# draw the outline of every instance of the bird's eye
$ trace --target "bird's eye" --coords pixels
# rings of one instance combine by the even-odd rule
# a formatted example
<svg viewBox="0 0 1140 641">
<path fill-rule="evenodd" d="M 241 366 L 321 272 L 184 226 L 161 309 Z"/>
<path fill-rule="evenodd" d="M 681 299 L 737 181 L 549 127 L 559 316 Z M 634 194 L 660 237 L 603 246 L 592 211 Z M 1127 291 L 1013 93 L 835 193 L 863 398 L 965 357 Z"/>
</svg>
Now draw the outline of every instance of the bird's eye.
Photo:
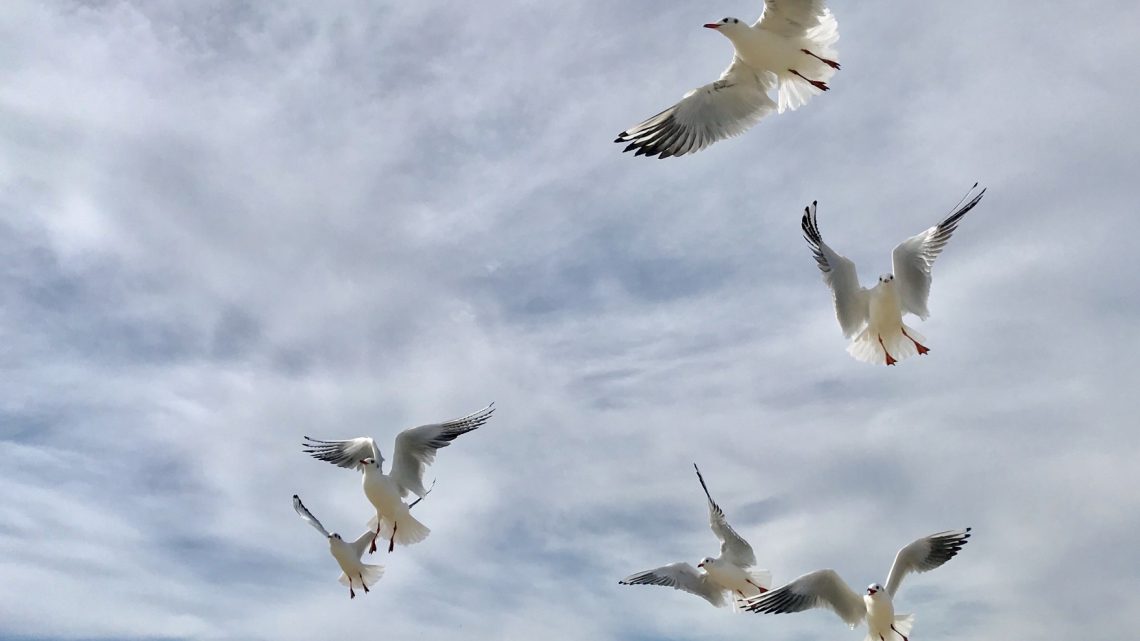
<svg viewBox="0 0 1140 641">
<path fill-rule="evenodd" d="M 733 19 L 733 23 L 739 23 L 739 20 L 737 19 Z"/>
</svg>

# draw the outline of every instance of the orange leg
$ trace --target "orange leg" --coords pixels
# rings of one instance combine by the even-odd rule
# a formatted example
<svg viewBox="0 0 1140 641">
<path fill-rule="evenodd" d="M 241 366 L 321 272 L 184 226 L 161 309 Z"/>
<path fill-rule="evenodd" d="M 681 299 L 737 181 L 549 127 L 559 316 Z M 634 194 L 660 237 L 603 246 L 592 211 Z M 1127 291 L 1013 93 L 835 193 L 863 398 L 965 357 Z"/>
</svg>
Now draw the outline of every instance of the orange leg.
<svg viewBox="0 0 1140 641">
<path fill-rule="evenodd" d="M 930 350 L 926 347 L 919 343 L 914 339 L 908 335 L 905 328 L 906 327 L 902 328 L 902 333 L 909 339 L 914 343 L 919 355 L 923 355 L 927 354 Z"/>
<path fill-rule="evenodd" d="M 795 75 L 817 88 L 823 91 L 829 91 L 829 86 L 825 82 L 816 80 L 811 80 L 804 76 L 798 70 L 788 69 L 789 72 Z"/>
<path fill-rule="evenodd" d="M 892 357 L 886 349 L 884 345 L 880 334 L 878 340 L 883 348 L 884 352 L 886 356 L 886 365 L 889 366 L 895 365 L 897 361 Z"/>
<path fill-rule="evenodd" d="M 837 70 L 841 68 L 839 63 L 835 61 L 829 59 L 823 58 L 812 52 L 806 49 L 801 49 L 801 53 L 802 52 L 817 59 L 826 64 L 832 68 Z"/>
</svg>

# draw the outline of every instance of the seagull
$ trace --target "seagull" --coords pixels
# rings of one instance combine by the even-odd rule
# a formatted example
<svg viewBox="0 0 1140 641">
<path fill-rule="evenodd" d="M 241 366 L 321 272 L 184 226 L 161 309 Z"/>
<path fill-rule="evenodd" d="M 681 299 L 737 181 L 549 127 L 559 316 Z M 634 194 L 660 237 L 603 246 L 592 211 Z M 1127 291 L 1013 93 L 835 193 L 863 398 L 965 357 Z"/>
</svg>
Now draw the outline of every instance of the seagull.
<svg viewBox="0 0 1140 641">
<path fill-rule="evenodd" d="M 977 187 L 976 182 L 947 218 L 936 225 L 902 242 L 893 249 L 892 258 L 894 273 L 881 275 L 878 284 L 869 290 L 859 285 L 855 263 L 832 250 L 823 240 L 819 230 L 816 214 L 817 201 L 805 208 L 801 227 L 825 282 L 832 291 L 838 320 L 846 338 L 854 337 L 847 351 L 858 360 L 871 363 L 884 363 L 889 366 L 916 353 L 924 356 L 930 351 L 922 342 L 926 339 L 901 321 L 906 312 L 925 320 L 929 315 L 927 304 L 932 279 L 931 268 L 965 214 L 975 207 L 986 192 L 984 188 L 963 205 Z"/>
<path fill-rule="evenodd" d="M 349 587 L 351 599 L 356 597 L 353 587 L 361 587 L 367 594 L 371 585 L 380 579 L 384 571 L 383 566 L 360 563 L 366 548 L 375 540 L 376 533 L 370 529 L 351 543 L 344 541 L 338 533 L 329 533 L 321 523 L 304 505 L 298 495 L 293 494 L 293 507 L 299 515 L 328 539 L 330 552 L 343 571 L 339 578 L 340 583 Z"/>
<path fill-rule="evenodd" d="M 392 552 L 397 542 L 405 546 L 422 541 L 431 531 L 409 513 L 410 507 L 401 500 L 411 492 L 422 498 L 431 490 L 423 487 L 423 474 L 425 467 L 434 461 L 438 449 L 448 446 L 457 437 L 480 427 L 489 420 L 494 411 L 493 404 L 459 419 L 407 429 L 398 434 L 395 441 L 392 467 L 388 475 L 381 470 L 384 459 L 372 437 L 362 437 L 346 440 L 318 440 L 305 436 L 304 451 L 315 458 L 349 469 L 356 469 L 362 471 L 362 484 L 365 495 L 377 510 L 369 524 L 379 537 L 389 539 L 388 552 Z M 376 546 L 374 540 L 368 552 L 375 552 Z"/>
<path fill-rule="evenodd" d="M 717 81 L 689 91 L 678 103 L 619 134 L 615 143 L 629 143 L 623 151 L 637 150 L 635 155 L 656 156 L 661 159 L 696 152 L 720 140 L 742 134 L 774 110 L 780 113 L 805 105 L 812 96 L 829 90 L 827 82 L 840 67 L 834 45 L 839 38 L 837 22 L 822 0 L 765 0 L 765 8 L 761 18 L 751 25 L 731 16 L 702 26 L 717 31 L 730 40 L 736 50 L 733 60 Z M 772 89 L 778 89 L 778 103 L 768 96 Z"/>
<path fill-rule="evenodd" d="M 940 532 L 917 540 L 902 548 L 897 554 L 889 572 L 885 588 L 877 583 L 871 584 L 862 596 L 853 590 L 831 569 L 818 570 L 804 575 L 783 586 L 764 594 L 751 598 L 742 606 L 745 610 L 756 613 L 792 613 L 814 608 L 832 608 L 852 629 L 866 618 L 868 630 L 867 641 L 894 641 L 893 632 L 906 641 L 914 621 L 913 615 L 895 615 L 892 600 L 903 578 L 913 572 L 925 572 L 939 567 L 955 556 L 969 540 L 971 528 L 963 530 Z"/>
<path fill-rule="evenodd" d="M 729 524 L 722 509 L 711 497 L 699 468 L 693 464 L 708 501 L 710 527 L 722 544 L 720 555 L 716 558 L 706 557 L 697 565 L 703 572 L 684 562 L 671 564 L 632 575 L 619 581 L 623 585 L 655 585 L 668 586 L 700 596 L 716 607 L 724 607 L 726 593 L 732 594 L 734 609 L 738 600 L 765 593 L 771 585 L 771 574 L 766 570 L 750 570 L 756 563 L 756 557 L 751 547 Z"/>
</svg>

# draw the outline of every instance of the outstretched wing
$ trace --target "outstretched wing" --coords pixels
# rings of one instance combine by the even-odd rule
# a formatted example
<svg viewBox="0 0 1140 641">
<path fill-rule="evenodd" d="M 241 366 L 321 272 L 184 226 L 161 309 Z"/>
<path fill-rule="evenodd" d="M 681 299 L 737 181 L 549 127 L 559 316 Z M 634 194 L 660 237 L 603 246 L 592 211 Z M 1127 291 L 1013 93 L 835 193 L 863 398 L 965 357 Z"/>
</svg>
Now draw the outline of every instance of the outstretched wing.
<svg viewBox="0 0 1140 641">
<path fill-rule="evenodd" d="M 971 528 L 961 530 L 940 532 L 917 540 L 904 547 L 898 552 L 888 575 L 886 588 L 890 595 L 894 596 L 903 578 L 913 572 L 925 572 L 939 567 L 955 556 L 969 540 Z"/>
<path fill-rule="evenodd" d="M 754 552 L 749 543 L 740 536 L 729 524 L 723 511 L 711 496 L 699 468 L 694 462 L 694 468 L 708 500 L 709 516 L 711 529 L 721 542 L 721 557 L 735 565 L 742 568 L 750 567 L 756 564 L 756 558 Z"/>
<path fill-rule="evenodd" d="M 390 476 L 401 487 L 401 496 L 406 496 L 409 491 L 421 497 L 426 496 L 427 492 L 423 485 L 423 474 L 426 466 L 434 461 L 438 449 L 448 446 L 452 440 L 461 435 L 479 428 L 489 420 L 494 411 L 493 403 L 485 408 L 461 418 L 443 423 L 420 426 L 405 430 L 396 437 L 393 453 L 393 462 Z"/>
<path fill-rule="evenodd" d="M 696 152 L 720 140 L 742 134 L 775 109 L 776 105 L 768 95 L 768 91 L 775 87 L 775 76 L 765 72 L 758 72 L 742 62 L 738 57 L 733 62 L 716 81 L 688 92 L 678 103 L 619 134 L 614 143 L 629 143 L 623 151 L 637 150 L 635 155 L 656 156 L 661 159 Z"/>
<path fill-rule="evenodd" d="M 725 605 L 724 590 L 710 581 L 707 574 L 702 573 L 688 563 L 681 562 L 668 565 L 638 573 L 625 578 L 618 582 L 622 585 L 657 585 L 670 587 L 700 596 L 716 607 L 721 607 Z"/>
<path fill-rule="evenodd" d="M 805 574 L 783 586 L 744 601 L 742 609 L 757 613 L 793 613 L 815 608 L 828 608 L 837 613 L 849 626 L 853 627 L 861 622 L 866 614 L 866 608 L 861 596 L 852 590 L 833 570 L 825 569 Z"/>
<path fill-rule="evenodd" d="M 370 546 L 377 535 L 375 530 L 370 529 L 365 532 L 354 541 L 350 545 L 357 557 L 358 558 L 362 557 Z"/>
<path fill-rule="evenodd" d="M 845 336 L 850 338 L 859 332 L 867 322 L 869 314 L 868 295 L 866 289 L 860 286 L 855 264 L 850 260 L 832 250 L 823 240 L 818 228 L 817 215 L 817 201 L 813 201 L 810 207 L 806 207 L 801 223 L 803 233 L 826 283 L 832 291 L 837 318 Z"/>
<path fill-rule="evenodd" d="M 932 265 L 942 251 L 964 215 L 977 205 L 986 191 L 984 187 L 979 193 L 937 225 L 900 243 L 893 251 L 893 268 L 897 287 L 904 312 L 910 312 L 925 320 L 929 315 L 927 304 L 932 279 L 931 274 Z M 968 198 L 977 184 L 975 183 L 964 199 Z"/>
<path fill-rule="evenodd" d="M 302 518 L 316 529 L 327 538 L 331 535 L 320 521 L 305 507 L 298 495 L 293 495 L 293 505 L 295 510 Z"/>
<path fill-rule="evenodd" d="M 361 470 L 360 461 L 366 458 L 374 458 L 379 466 L 384 460 L 372 438 L 368 437 L 360 437 L 355 439 L 326 441 L 314 439 L 304 436 L 303 451 L 320 460 L 328 462 L 343 468 Z"/>
<path fill-rule="evenodd" d="M 830 13 L 823 0 L 765 0 L 765 9 L 759 20 L 752 26 L 790 37 L 802 37 L 811 29 L 818 27 L 824 17 Z"/>
</svg>

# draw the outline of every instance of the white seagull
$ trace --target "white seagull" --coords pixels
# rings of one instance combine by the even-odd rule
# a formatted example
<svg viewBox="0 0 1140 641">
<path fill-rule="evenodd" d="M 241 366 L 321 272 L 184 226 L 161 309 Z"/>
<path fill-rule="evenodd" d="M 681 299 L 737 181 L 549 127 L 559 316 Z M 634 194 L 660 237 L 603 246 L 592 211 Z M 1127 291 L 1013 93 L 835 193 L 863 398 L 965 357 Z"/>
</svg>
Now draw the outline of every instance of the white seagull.
<svg viewBox="0 0 1140 641">
<path fill-rule="evenodd" d="M 377 537 L 389 539 L 388 551 L 392 552 L 397 542 L 404 546 L 422 541 L 431 531 L 409 513 L 410 507 L 401 500 L 411 492 L 422 498 L 431 490 L 423 488 L 423 474 L 426 466 L 433 462 L 438 449 L 448 446 L 452 440 L 483 425 L 494 412 L 493 402 L 488 407 L 458 419 L 406 429 L 398 434 L 395 440 L 392 466 L 389 474 L 383 474 L 382 466 L 384 459 L 372 437 L 362 437 L 346 440 L 323 441 L 305 436 L 304 451 L 316 458 L 344 468 L 361 470 L 363 491 L 376 510 L 376 514 L 369 523 L 369 527 L 377 533 Z M 373 553 L 376 549 L 374 541 L 369 551 Z"/>
<path fill-rule="evenodd" d="M 827 82 L 840 67 L 834 46 L 839 37 L 837 22 L 822 0 L 765 0 L 765 9 L 759 20 L 751 25 L 730 16 L 704 27 L 716 30 L 730 40 L 735 50 L 733 61 L 718 80 L 688 92 L 677 104 L 619 134 L 615 143 L 629 143 L 624 151 L 636 150 L 636 154 L 666 158 L 696 152 L 720 140 L 741 134 L 774 110 L 794 110 L 803 105 L 814 95 L 829 90 Z M 772 89 L 778 89 L 778 104 L 768 96 Z"/>
<path fill-rule="evenodd" d="M 751 569 L 756 563 L 756 557 L 751 547 L 728 523 L 723 511 L 712 498 L 698 468 L 693 464 L 708 501 L 710 525 L 713 532 L 722 543 L 720 555 L 716 558 L 706 557 L 697 565 L 703 572 L 684 562 L 671 564 L 632 575 L 619 581 L 623 585 L 662 585 L 692 593 L 705 599 L 716 607 L 724 607 L 726 593 L 730 594 L 734 608 L 738 600 L 765 593 L 771 584 L 771 575 L 767 570 Z"/>
<path fill-rule="evenodd" d="M 328 539 L 330 552 L 343 571 L 338 580 L 342 584 L 350 588 L 350 598 L 355 598 L 354 588 L 361 588 L 367 593 L 372 585 L 382 577 L 384 570 L 383 566 L 360 563 L 361 559 L 367 547 L 374 541 L 376 534 L 370 529 L 351 543 L 344 541 L 338 533 L 330 533 L 320 522 L 303 504 L 296 493 L 293 497 L 293 505 L 298 514 Z"/>
<path fill-rule="evenodd" d="M 889 366 L 916 353 L 924 355 L 930 350 L 922 343 L 925 339 L 913 329 L 902 322 L 903 313 L 911 313 L 924 320 L 929 316 L 927 305 L 932 278 L 931 268 L 965 214 L 977 205 L 984 194 L 985 188 L 963 205 L 977 187 L 976 183 L 948 217 L 938 224 L 904 241 L 894 248 L 892 255 L 893 273 L 880 276 L 878 284 L 870 290 L 860 286 L 855 264 L 829 247 L 822 239 L 816 216 L 817 201 L 804 210 L 801 227 L 825 282 L 832 289 L 837 318 L 845 336 L 853 339 L 847 351 L 858 360 L 871 363 L 884 363 Z"/>
<path fill-rule="evenodd" d="M 804 575 L 772 591 L 750 599 L 741 607 L 748 611 L 758 613 L 792 613 L 814 608 L 828 608 L 835 611 L 852 629 L 866 618 L 868 630 L 867 641 L 894 641 L 893 632 L 906 641 L 914 621 L 914 615 L 895 615 L 892 600 L 903 578 L 913 572 L 925 572 L 939 567 L 955 556 L 969 540 L 971 528 L 963 530 L 940 532 L 917 540 L 899 550 L 889 572 L 885 589 L 878 583 L 871 584 L 863 596 L 853 590 L 831 569 L 818 570 Z"/>
</svg>

